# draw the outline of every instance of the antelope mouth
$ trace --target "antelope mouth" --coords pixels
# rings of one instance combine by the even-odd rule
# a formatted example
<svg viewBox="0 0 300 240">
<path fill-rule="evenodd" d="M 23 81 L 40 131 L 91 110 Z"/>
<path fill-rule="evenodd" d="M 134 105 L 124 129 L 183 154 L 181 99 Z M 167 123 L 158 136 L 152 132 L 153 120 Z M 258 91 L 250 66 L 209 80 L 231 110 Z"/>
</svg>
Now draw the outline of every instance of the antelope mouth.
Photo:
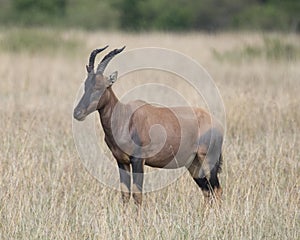
<svg viewBox="0 0 300 240">
<path fill-rule="evenodd" d="M 76 120 L 81 121 L 85 120 L 86 116 L 87 115 L 83 112 L 79 110 L 76 110 L 75 108 L 73 115 L 73 116 Z"/>
</svg>

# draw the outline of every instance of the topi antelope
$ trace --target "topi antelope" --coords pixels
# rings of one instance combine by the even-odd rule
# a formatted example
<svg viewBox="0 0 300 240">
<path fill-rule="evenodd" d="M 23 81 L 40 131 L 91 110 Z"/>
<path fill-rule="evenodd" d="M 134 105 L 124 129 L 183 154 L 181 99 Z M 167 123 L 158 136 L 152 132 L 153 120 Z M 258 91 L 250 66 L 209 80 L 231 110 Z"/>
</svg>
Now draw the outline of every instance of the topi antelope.
<svg viewBox="0 0 300 240">
<path fill-rule="evenodd" d="M 163 107 L 155 106 L 140 100 L 130 102 L 126 104 L 120 102 L 114 93 L 111 86 L 117 79 L 117 72 L 112 73 L 109 77 L 104 76 L 104 70 L 113 57 L 122 52 L 125 47 L 114 50 L 107 54 L 99 64 L 96 71 L 94 71 L 95 56 L 109 46 L 100 49 L 96 49 L 90 54 L 89 63 L 86 67 L 87 76 L 83 95 L 75 109 L 73 115 L 76 120 L 83 121 L 87 115 L 97 110 L 100 116 L 101 123 L 105 134 L 105 141 L 117 161 L 120 177 L 120 186 L 122 194 L 122 199 L 125 204 L 129 201 L 132 192 L 135 203 L 140 206 L 142 202 L 142 194 L 144 174 L 144 165 L 159 168 L 171 168 L 186 167 L 193 178 L 202 191 L 206 202 L 211 202 L 215 198 L 218 202 L 221 198 L 222 190 L 217 176 L 221 169 L 222 159 L 223 128 L 208 112 L 201 108 L 181 107 Z M 131 174 L 133 179 L 133 185 L 131 188 Z"/>
</svg>

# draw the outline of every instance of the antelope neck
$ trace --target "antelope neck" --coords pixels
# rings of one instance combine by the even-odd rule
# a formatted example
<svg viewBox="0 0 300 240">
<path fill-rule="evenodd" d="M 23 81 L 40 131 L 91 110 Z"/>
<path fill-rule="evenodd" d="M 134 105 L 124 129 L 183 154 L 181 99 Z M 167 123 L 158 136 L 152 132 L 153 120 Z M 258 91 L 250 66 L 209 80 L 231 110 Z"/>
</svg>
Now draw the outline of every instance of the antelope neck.
<svg viewBox="0 0 300 240">
<path fill-rule="evenodd" d="M 106 135 L 110 136 L 112 134 L 111 127 L 111 117 L 115 107 L 118 102 L 119 104 L 119 101 L 112 90 L 111 87 L 107 89 L 106 90 L 100 100 L 102 102 L 101 106 L 102 105 L 100 109 L 98 109 L 102 126 Z"/>
</svg>

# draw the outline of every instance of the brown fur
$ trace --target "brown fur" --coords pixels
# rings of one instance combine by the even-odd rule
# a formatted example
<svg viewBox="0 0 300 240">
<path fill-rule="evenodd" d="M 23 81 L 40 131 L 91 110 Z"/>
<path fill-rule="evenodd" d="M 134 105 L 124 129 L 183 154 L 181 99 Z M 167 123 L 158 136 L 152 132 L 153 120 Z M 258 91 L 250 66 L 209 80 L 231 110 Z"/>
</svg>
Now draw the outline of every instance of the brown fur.
<svg viewBox="0 0 300 240">
<path fill-rule="evenodd" d="M 134 101 L 127 104 L 124 104 L 119 101 L 112 90 L 111 86 L 114 81 L 111 82 L 112 77 L 108 78 L 97 72 L 96 74 L 90 73 L 85 84 L 89 86 L 78 105 L 74 111 L 74 117 L 79 120 L 83 120 L 91 111 L 98 110 L 101 122 L 105 135 L 105 141 L 119 165 L 122 196 L 123 202 L 128 203 L 131 190 L 136 204 L 141 205 L 142 201 L 142 193 L 144 165 L 160 168 L 170 168 L 187 167 L 191 175 L 201 189 L 207 202 L 211 201 L 212 197 L 221 198 L 222 190 L 217 175 L 220 170 L 222 157 L 221 153 L 223 138 L 223 130 L 219 123 L 206 111 L 201 108 L 177 107 L 170 108 L 154 106 L 142 101 Z M 130 164 L 132 168 L 133 185 L 131 189 L 130 176 Z M 92 97 L 97 93 L 99 93 L 99 101 Z M 107 64 L 107 58 L 113 56 L 112 52 L 104 58 Z"/>
</svg>

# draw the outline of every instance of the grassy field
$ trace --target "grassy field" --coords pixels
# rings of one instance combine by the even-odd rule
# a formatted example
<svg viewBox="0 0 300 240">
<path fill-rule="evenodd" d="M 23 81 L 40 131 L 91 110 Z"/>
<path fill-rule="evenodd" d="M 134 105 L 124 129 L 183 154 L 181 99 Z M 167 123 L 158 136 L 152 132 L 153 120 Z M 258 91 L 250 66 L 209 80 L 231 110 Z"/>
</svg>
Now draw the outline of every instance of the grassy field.
<svg viewBox="0 0 300 240">
<path fill-rule="evenodd" d="M 246 33 L 227 33 L 208 35 L 199 33 L 179 34 L 146 33 L 142 34 L 124 34 L 120 33 L 42 30 L 13 30 L 0 30 L 0 222 L 0 239 L 281 239 L 300 239 L 300 233 L 300 106 L 300 38 L 296 35 Z M 76 151 L 72 135 L 72 109 L 77 90 L 86 76 L 85 68 L 90 50 L 108 44 L 116 48 L 127 44 L 127 49 L 151 46 L 171 48 L 191 56 L 204 66 L 212 76 L 222 95 L 226 109 L 227 123 L 223 170 L 220 177 L 224 192 L 222 209 L 205 210 L 202 193 L 187 174 L 163 190 L 145 194 L 141 220 L 137 220 L 136 209 L 132 200 L 127 210 L 123 212 L 120 193 L 101 184 L 86 171 Z M 119 95 L 127 88 L 118 81 L 113 87 Z"/>
</svg>

